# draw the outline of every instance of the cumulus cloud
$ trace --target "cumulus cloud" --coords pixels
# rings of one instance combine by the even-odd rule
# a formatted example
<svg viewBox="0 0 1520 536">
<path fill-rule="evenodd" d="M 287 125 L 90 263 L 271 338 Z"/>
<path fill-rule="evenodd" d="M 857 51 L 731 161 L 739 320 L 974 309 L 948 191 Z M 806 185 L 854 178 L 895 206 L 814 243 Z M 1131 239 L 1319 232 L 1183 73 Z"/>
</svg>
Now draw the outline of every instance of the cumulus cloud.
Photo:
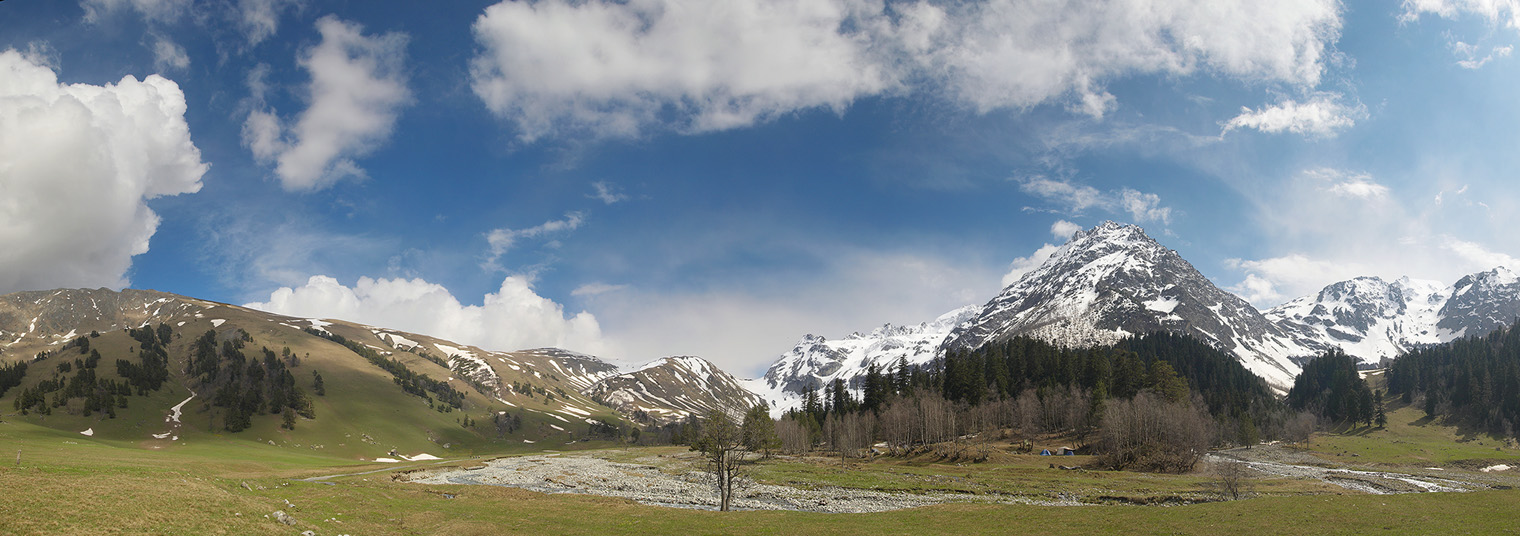
<svg viewBox="0 0 1520 536">
<path fill-rule="evenodd" d="M 1015 283 L 1025 275 L 1042 265 L 1058 250 L 1059 246 L 1047 243 L 1042 246 L 1029 256 L 1015 259 L 1009 266 L 1009 270 L 1001 279 L 1001 284 L 1005 288 Z"/>
<path fill-rule="evenodd" d="M 1162 205 L 1162 200 L 1158 195 L 1127 188 L 1116 191 L 1102 191 L 1090 186 L 1046 177 L 1027 177 L 1017 180 L 1024 192 L 1061 206 L 1061 211 L 1070 214 L 1081 214 L 1090 209 L 1096 208 L 1110 212 L 1127 214 L 1137 223 L 1159 223 L 1165 225 L 1170 224 L 1171 208 Z"/>
<path fill-rule="evenodd" d="M 395 32 L 374 36 L 365 36 L 360 25 L 343 21 L 333 16 L 325 16 L 316 23 L 323 40 L 316 46 L 303 52 L 297 62 L 310 73 L 309 106 L 292 125 L 287 126 L 274 109 L 260 106 L 249 114 L 243 128 L 243 141 L 258 160 L 275 164 L 275 172 L 286 191 L 308 191 L 323 189 L 346 177 L 363 177 L 365 173 L 354 160 L 367 154 L 388 138 L 401 108 L 410 101 L 403 66 L 407 35 Z M 261 90 L 250 85 L 257 99 Z"/>
<path fill-rule="evenodd" d="M 471 63 L 472 88 L 492 112 L 517 124 L 522 139 L 531 140 L 565 126 L 604 134 L 633 135 L 668 110 L 684 116 L 677 128 L 693 131 L 723 130 L 797 110 L 820 107 L 841 110 L 857 97 L 886 89 L 887 79 L 866 57 L 867 41 L 841 29 L 852 16 L 850 6 L 840 2 L 813 0 L 741 0 L 689 3 L 670 0 L 639 0 L 625 2 L 547 0 L 536 2 L 502 2 L 487 8 L 472 27 L 482 51 Z"/>
<path fill-rule="evenodd" d="M 541 0 L 533 2 L 502 2 L 487 8 L 473 26 L 481 51 L 471 62 L 472 88 L 494 114 L 516 125 L 520 139 L 531 140 L 572 130 L 619 137 L 636 135 L 652 124 L 692 132 L 738 128 L 802 110 L 825 109 L 840 112 L 861 97 L 908 92 L 936 95 L 983 113 L 1058 102 L 1074 112 L 1100 118 L 1119 104 L 1105 88 L 1106 81 L 1136 74 L 1188 75 L 1204 72 L 1230 78 L 1314 87 L 1324 72 L 1328 46 L 1340 37 L 1340 4 L 1337 0 L 1220 3 L 1208 0 L 1114 0 L 1054 3 L 1007 0 L 942 5 L 928 2 L 890 4 L 849 0 L 742 0 L 692 4 L 672 0 L 592 1 Z"/>
<path fill-rule="evenodd" d="M 551 220 L 539 225 L 523 229 L 498 228 L 490 231 L 486 236 L 490 249 L 488 263 L 494 264 L 496 260 L 509 251 L 519 240 L 541 238 L 561 233 L 572 231 L 580 227 L 584 221 L 584 214 L 580 212 L 569 212 L 560 220 Z"/>
<path fill-rule="evenodd" d="M 557 347 L 595 354 L 605 352 L 601 329 L 595 316 L 586 312 L 567 315 L 562 306 L 537 294 L 526 278 L 515 276 L 505 278 L 497 292 L 484 295 L 482 305 L 464 305 L 444 287 L 421 279 L 373 279 L 363 276 L 351 288 L 328 276 L 315 275 L 299 288 L 283 287 L 271 293 L 267 302 L 248 303 L 246 307 L 292 316 L 339 319 L 434 336 L 491 350 L 506 351 L 539 347 Z"/>
<path fill-rule="evenodd" d="M 1231 259 L 1226 260 L 1226 266 L 1244 271 L 1247 275 L 1242 282 L 1227 289 L 1258 306 L 1275 305 L 1287 300 L 1312 293 L 1331 283 L 1366 275 L 1376 275 L 1372 268 L 1362 264 L 1311 258 L 1303 254 L 1291 254 L 1282 256 L 1257 260 Z"/>
<path fill-rule="evenodd" d="M 1304 102 L 1287 100 L 1255 110 L 1243 107 L 1240 114 L 1223 124 L 1223 134 L 1242 128 L 1254 129 L 1267 133 L 1289 132 L 1312 137 L 1333 137 L 1340 131 L 1354 126 L 1357 120 L 1364 119 L 1367 115 L 1366 106 L 1359 103 L 1351 107 L 1342 102 L 1344 96 L 1334 93 L 1317 93 Z"/>
<path fill-rule="evenodd" d="M 905 32 L 922 52 L 908 56 L 953 94 L 983 111 L 1007 107 L 1028 107 L 1067 95 L 1076 96 L 1074 107 L 1094 116 L 1111 106 L 1113 97 L 1102 90 L 1105 80 L 1135 73 L 1189 74 L 1202 70 L 1248 80 L 1271 80 L 1306 86 L 1316 85 L 1323 73 L 1327 44 L 1339 38 L 1340 3 L 1328 0 L 1300 0 L 1273 3 L 1241 2 L 1112 0 L 1093 2 L 1040 3 L 1015 0 L 992 0 L 943 8 L 922 2 L 901 17 L 917 31 Z"/>
<path fill-rule="evenodd" d="M 1064 220 L 1058 220 L 1052 226 L 1050 230 L 1053 236 L 1059 240 L 1064 241 L 1069 239 L 1077 232 L 1083 230 L 1082 226 L 1075 223 Z"/>
<path fill-rule="evenodd" d="M 0 193 L 0 245 L 0 293 L 60 287 L 125 286 L 132 257 L 147 251 L 160 219 L 145 203 L 146 199 L 197 192 L 207 168 L 193 142 L 184 115 L 187 107 L 183 93 L 175 82 L 153 74 L 139 80 L 129 75 L 107 85 L 60 84 L 54 71 L 16 50 L 0 51 Z"/>
<path fill-rule="evenodd" d="M 153 47 L 155 58 L 155 68 L 161 72 L 172 70 L 186 70 L 190 64 L 190 60 L 184 48 L 163 36 L 157 36 L 154 41 Z"/>
<path fill-rule="evenodd" d="M 1123 188 L 1120 193 L 1120 203 L 1124 210 L 1130 214 L 1136 222 L 1158 222 L 1164 225 L 1170 223 L 1171 208 L 1161 206 L 1161 201 L 1158 195 L 1151 193 L 1145 193 L 1129 188 Z"/>
</svg>

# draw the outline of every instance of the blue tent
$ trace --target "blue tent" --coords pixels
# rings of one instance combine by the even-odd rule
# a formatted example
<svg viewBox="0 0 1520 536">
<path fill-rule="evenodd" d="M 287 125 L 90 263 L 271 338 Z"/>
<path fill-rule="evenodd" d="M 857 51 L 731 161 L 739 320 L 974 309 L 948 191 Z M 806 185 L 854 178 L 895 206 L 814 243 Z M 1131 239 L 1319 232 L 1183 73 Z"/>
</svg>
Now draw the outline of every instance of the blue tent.
<svg viewBox="0 0 1520 536">
<path fill-rule="evenodd" d="M 1040 454 L 1042 456 L 1050 456 L 1053 454 L 1047 449 L 1043 449 Z"/>
</svg>

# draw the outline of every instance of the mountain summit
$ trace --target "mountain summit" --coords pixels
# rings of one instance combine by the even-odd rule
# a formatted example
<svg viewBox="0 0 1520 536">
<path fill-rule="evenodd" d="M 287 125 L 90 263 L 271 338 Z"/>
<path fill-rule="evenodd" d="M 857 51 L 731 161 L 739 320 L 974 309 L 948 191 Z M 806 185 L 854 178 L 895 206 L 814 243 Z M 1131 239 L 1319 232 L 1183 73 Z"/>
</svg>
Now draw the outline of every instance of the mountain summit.
<svg viewBox="0 0 1520 536">
<path fill-rule="evenodd" d="M 1217 287 L 1176 253 L 1153 240 L 1138 226 L 1108 222 L 1077 233 L 1039 266 L 1003 290 L 1001 294 L 984 305 L 974 319 L 956 328 L 945 341 L 943 350 L 968 350 L 1016 336 L 1029 336 L 1065 346 L 1081 347 L 1114 343 L 1130 335 L 1165 330 L 1190 335 L 1236 355 L 1246 367 L 1278 388 L 1286 389 L 1300 369 L 1291 358 L 1313 355 L 1313 350 L 1300 344 L 1244 300 Z"/>
<path fill-rule="evenodd" d="M 1268 311 L 1266 315 L 1302 344 L 1318 352 L 1336 347 L 1366 362 L 1373 362 L 1424 346 L 1444 343 L 1467 336 L 1483 335 L 1520 319 L 1520 278 L 1505 267 L 1498 268 L 1465 276 L 1449 287 L 1439 282 L 1402 278 L 1390 283 L 1378 277 L 1361 277 L 1328 285 L 1315 295 L 1299 298 Z"/>
<path fill-rule="evenodd" d="M 745 381 L 745 386 L 765 399 L 775 415 L 800 406 L 803 394 L 809 390 L 819 390 L 836 379 L 844 380 L 851 388 L 859 388 L 870 366 L 875 366 L 884 371 L 893 371 L 901 360 L 912 366 L 927 365 L 940 354 L 940 346 L 954 328 L 974 318 L 981 308 L 977 306 L 966 306 L 944 314 L 932 321 L 902 326 L 886 324 L 867 333 L 853 333 L 841 339 L 828 339 L 822 336 L 808 334 L 770 366 L 763 378 Z"/>
</svg>

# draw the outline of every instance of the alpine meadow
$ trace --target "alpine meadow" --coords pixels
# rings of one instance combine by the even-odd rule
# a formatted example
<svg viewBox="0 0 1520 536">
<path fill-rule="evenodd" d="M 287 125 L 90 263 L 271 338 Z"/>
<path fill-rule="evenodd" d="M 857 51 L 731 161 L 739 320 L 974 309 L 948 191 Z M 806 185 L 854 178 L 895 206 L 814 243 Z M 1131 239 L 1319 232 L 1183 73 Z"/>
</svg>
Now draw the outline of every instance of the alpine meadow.
<svg viewBox="0 0 1520 536">
<path fill-rule="evenodd" d="M 256 534 L 316 536 L 402 534 L 1520 534 L 1520 226 L 1517 1 L 1186 0 L 493 0 L 431 4 L 321 0 L 14 0 L 0 3 L 0 488 L 0 534 Z"/>
</svg>

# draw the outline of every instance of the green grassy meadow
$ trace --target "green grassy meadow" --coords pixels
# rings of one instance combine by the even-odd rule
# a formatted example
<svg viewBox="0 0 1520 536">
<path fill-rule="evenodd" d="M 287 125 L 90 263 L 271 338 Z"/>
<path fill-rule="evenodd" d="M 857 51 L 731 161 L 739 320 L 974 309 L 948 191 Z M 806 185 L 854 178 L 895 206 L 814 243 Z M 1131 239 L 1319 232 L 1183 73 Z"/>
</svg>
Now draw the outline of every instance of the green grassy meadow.
<svg viewBox="0 0 1520 536">
<path fill-rule="evenodd" d="M 1511 534 L 1520 532 L 1520 491 L 1393 495 L 1350 494 L 1315 481 L 1260 481 L 1255 499 L 1165 507 L 1104 505 L 1061 507 L 976 504 L 950 504 L 875 514 L 824 514 L 797 512 L 715 512 L 644 506 L 626 500 L 482 486 L 421 485 L 391 481 L 396 470 L 425 465 L 361 463 L 318 450 L 207 437 L 156 450 L 133 441 L 89 437 L 8 419 L 0 428 L 0 487 L 11 491 L 0 504 L 0 534 L 297 534 L 308 529 L 318 534 L 864 534 L 1256 534 Z M 1208 476 L 1050 470 L 1049 458 L 1016 456 L 996 462 L 957 465 L 924 459 L 890 459 L 842 464 L 831 458 L 780 459 L 757 467 L 757 480 L 794 485 L 976 494 L 1009 493 L 1036 498 L 1083 490 L 1106 490 L 1129 497 L 1206 494 Z M 1317 436 L 1314 445 L 1351 449 L 1378 443 L 1377 436 Z M 683 447 L 621 448 L 610 457 L 681 456 Z M 1442 427 L 1410 424 L 1423 448 L 1446 441 Z M 264 516 L 283 509 L 299 521 L 291 527 Z M 323 483 L 298 480 L 308 476 L 352 473 Z M 441 462 L 456 465 L 477 463 L 469 457 Z M 1364 457 L 1381 459 L 1380 450 L 1369 446 Z M 14 450 L 21 450 L 21 465 L 14 464 Z"/>
</svg>

